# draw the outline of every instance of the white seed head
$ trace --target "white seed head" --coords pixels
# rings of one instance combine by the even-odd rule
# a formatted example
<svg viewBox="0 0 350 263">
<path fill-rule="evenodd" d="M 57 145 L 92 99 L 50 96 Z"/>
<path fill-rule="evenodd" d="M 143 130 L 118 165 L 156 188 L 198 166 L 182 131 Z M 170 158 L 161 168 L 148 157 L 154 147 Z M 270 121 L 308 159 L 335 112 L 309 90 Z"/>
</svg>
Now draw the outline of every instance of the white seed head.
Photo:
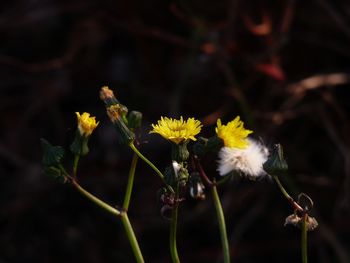
<svg viewBox="0 0 350 263">
<path fill-rule="evenodd" d="M 223 146 L 219 152 L 218 169 L 220 175 L 223 176 L 233 171 L 237 171 L 250 178 L 253 179 L 266 174 L 263 169 L 263 163 L 267 160 L 268 154 L 267 148 L 260 143 L 254 140 L 249 138 L 249 145 L 243 149 L 224 147 Z"/>
</svg>

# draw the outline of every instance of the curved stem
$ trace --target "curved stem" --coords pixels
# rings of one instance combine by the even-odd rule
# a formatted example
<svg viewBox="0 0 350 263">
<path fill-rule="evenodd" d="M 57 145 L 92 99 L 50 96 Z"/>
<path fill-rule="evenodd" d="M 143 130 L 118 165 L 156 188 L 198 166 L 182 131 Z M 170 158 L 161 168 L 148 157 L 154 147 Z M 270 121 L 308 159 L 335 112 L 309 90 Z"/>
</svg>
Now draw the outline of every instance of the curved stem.
<svg viewBox="0 0 350 263">
<path fill-rule="evenodd" d="M 178 256 L 176 239 L 177 231 L 178 208 L 179 207 L 178 198 L 179 185 L 177 184 L 176 190 L 175 193 L 175 202 L 174 206 L 172 210 L 171 218 L 170 233 L 169 237 L 170 247 L 170 252 L 172 260 L 173 263 L 180 263 L 179 256 Z"/>
<path fill-rule="evenodd" d="M 303 216 L 302 220 L 301 233 L 301 249 L 302 259 L 302 263 L 307 263 L 308 260 L 307 255 L 307 227 L 306 222 L 308 214 L 307 216 L 306 212 Z"/>
<path fill-rule="evenodd" d="M 144 261 L 139 245 L 132 227 L 127 214 L 126 212 L 123 212 L 121 216 L 121 220 L 125 230 L 127 236 L 129 241 L 134 255 L 136 260 L 136 262 L 141 263 L 145 262 Z"/>
<path fill-rule="evenodd" d="M 114 215 L 119 216 L 121 215 L 121 212 L 115 208 L 104 202 L 87 191 L 82 187 L 74 180 L 72 180 L 72 184 L 75 188 L 79 192 L 84 196 L 101 208 L 110 213 Z"/>
<path fill-rule="evenodd" d="M 219 225 L 220 234 L 222 246 L 223 253 L 224 263 L 229 263 L 230 261 L 230 253 L 228 241 L 227 236 L 225 220 L 224 215 L 219 196 L 217 190 L 215 183 L 211 188 L 212 192 L 212 195 L 216 211 L 217 218 Z"/>
<path fill-rule="evenodd" d="M 127 211 L 129 207 L 131 197 L 133 186 L 134 179 L 136 167 L 138 159 L 138 156 L 135 152 L 132 159 L 132 160 L 128 178 L 127 186 L 124 199 L 123 206 L 123 210 Z"/>
<path fill-rule="evenodd" d="M 172 187 L 165 182 L 164 177 L 164 176 L 155 165 L 144 156 L 135 146 L 133 142 L 132 141 L 129 145 L 130 148 L 146 163 L 155 171 L 162 180 L 166 186 L 167 189 L 172 193 L 174 193 L 174 191 Z"/>
<path fill-rule="evenodd" d="M 278 177 L 277 176 L 273 176 L 273 177 L 277 184 L 280 190 L 287 200 L 292 204 L 293 208 L 299 210 L 297 211 L 303 212 L 304 210 L 298 203 L 294 201 L 294 199 L 290 196 L 281 183 Z"/>
</svg>

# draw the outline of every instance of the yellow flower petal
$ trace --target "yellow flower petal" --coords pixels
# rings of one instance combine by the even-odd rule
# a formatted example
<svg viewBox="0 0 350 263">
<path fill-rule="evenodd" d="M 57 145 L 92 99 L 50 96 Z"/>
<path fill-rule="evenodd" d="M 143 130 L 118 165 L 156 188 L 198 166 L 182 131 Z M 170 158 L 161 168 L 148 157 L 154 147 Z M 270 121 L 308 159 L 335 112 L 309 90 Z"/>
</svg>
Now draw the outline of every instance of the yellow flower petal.
<svg viewBox="0 0 350 263">
<path fill-rule="evenodd" d="M 91 135 L 95 128 L 98 126 L 99 122 L 96 122 L 95 117 L 90 117 L 90 114 L 86 112 L 84 112 L 81 116 L 79 112 L 76 112 L 78 124 L 78 127 L 79 133 L 83 136 L 87 137 Z"/>
<path fill-rule="evenodd" d="M 253 132 L 254 131 L 248 130 L 243 127 L 244 123 L 241 121 L 239 116 L 237 116 L 234 120 L 230 122 L 223 126 L 220 119 L 217 120 L 217 125 L 216 130 L 217 136 L 223 140 L 225 146 L 231 148 L 238 148 L 243 149 L 247 147 L 248 143 L 247 136 Z"/>
<path fill-rule="evenodd" d="M 184 141 L 191 140 L 195 141 L 196 140 L 195 136 L 200 132 L 202 126 L 199 120 L 195 120 L 194 118 L 188 118 L 185 122 L 181 116 L 179 120 L 165 117 L 161 117 L 157 124 L 152 124 L 153 131 L 152 129 L 149 133 L 157 133 L 166 139 L 178 144 Z"/>
</svg>

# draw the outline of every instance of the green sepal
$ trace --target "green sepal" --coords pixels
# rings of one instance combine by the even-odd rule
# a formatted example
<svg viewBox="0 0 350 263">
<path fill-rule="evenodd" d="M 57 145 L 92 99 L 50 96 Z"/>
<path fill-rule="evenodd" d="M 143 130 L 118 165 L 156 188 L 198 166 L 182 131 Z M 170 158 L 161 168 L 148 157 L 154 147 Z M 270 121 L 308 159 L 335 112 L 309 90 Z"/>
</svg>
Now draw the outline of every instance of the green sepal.
<svg viewBox="0 0 350 263">
<path fill-rule="evenodd" d="M 60 146 L 53 146 L 46 140 L 42 138 L 40 139 L 41 143 L 41 146 L 43 150 L 43 155 L 42 162 L 44 166 L 51 166 L 56 165 L 60 163 L 64 155 L 64 149 Z"/>
<path fill-rule="evenodd" d="M 182 166 L 181 167 L 177 175 L 177 179 L 182 186 L 185 186 L 187 182 L 189 177 L 189 173 L 187 168 Z"/>
<path fill-rule="evenodd" d="M 71 152 L 75 155 L 83 156 L 87 154 L 88 154 L 89 150 L 88 145 L 88 141 L 89 137 L 82 136 L 79 132 L 77 129 L 77 131 L 74 140 L 70 146 L 70 148 Z"/>
<path fill-rule="evenodd" d="M 121 119 L 117 120 L 119 121 L 113 122 L 115 128 L 116 128 L 118 135 L 118 139 L 121 144 L 125 144 L 127 145 L 131 143 L 135 138 L 135 134 L 129 129 L 125 122 Z"/>
<path fill-rule="evenodd" d="M 189 152 L 187 148 L 187 146 L 188 142 L 186 141 L 183 142 L 178 144 L 173 143 L 172 146 L 172 160 L 174 160 L 178 162 L 179 163 L 186 162 L 189 157 Z"/>
</svg>

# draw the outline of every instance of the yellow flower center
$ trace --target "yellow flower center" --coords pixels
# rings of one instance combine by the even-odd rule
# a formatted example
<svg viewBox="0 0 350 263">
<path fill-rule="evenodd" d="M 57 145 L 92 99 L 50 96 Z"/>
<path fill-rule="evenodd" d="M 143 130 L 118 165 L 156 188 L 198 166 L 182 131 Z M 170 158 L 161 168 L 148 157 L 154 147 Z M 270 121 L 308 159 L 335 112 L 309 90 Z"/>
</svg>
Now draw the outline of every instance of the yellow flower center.
<svg viewBox="0 0 350 263">
<path fill-rule="evenodd" d="M 166 139 L 178 144 L 184 141 L 191 140 L 195 141 L 196 140 L 195 136 L 200 132 L 202 126 L 200 121 L 196 120 L 193 118 L 188 118 L 185 122 L 181 116 L 179 120 L 165 117 L 161 117 L 157 124 L 152 124 L 153 131 L 152 129 L 149 133 L 157 133 Z"/>
<path fill-rule="evenodd" d="M 95 117 L 90 117 L 90 114 L 86 112 L 84 112 L 81 116 L 79 112 L 76 112 L 78 124 L 78 127 L 79 133 L 83 136 L 87 137 L 91 135 L 94 129 L 98 126 L 99 122 L 96 122 Z"/>
<path fill-rule="evenodd" d="M 237 116 L 234 120 L 230 122 L 223 126 L 220 119 L 217 120 L 217 125 L 216 130 L 217 136 L 223 140 L 225 146 L 231 148 L 238 148 L 243 149 L 247 147 L 248 143 L 247 136 L 253 132 L 254 131 L 248 130 L 243 127 L 244 123 L 241 121 L 239 116 Z"/>
</svg>

